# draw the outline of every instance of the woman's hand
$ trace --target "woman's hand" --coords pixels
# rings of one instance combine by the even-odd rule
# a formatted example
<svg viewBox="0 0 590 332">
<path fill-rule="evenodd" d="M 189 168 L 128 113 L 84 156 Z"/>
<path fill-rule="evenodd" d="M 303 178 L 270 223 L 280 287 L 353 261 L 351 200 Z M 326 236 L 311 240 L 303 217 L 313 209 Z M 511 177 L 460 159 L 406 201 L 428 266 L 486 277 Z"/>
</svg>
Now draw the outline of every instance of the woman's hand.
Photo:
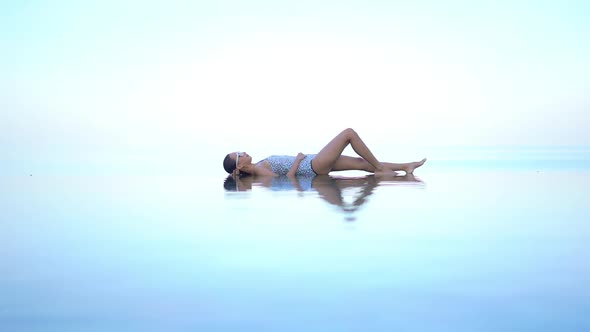
<svg viewBox="0 0 590 332">
<path fill-rule="evenodd" d="M 301 153 L 298 153 L 292 166 L 290 170 L 286 175 L 290 177 L 295 175 L 298 168 L 301 162 L 305 157 L 305 155 Z"/>
</svg>

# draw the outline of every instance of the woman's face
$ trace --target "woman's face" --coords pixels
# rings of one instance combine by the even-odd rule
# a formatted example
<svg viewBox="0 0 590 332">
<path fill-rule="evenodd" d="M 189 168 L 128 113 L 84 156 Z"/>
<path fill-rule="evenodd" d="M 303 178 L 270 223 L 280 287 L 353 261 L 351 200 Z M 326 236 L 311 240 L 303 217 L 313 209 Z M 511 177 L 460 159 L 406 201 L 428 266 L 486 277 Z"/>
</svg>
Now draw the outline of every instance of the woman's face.
<svg viewBox="0 0 590 332">
<path fill-rule="evenodd" d="M 232 157 L 235 161 L 236 159 L 236 167 L 239 165 L 243 165 L 251 163 L 252 159 L 252 157 L 245 152 L 234 152 L 233 154 L 232 152 Z"/>
</svg>

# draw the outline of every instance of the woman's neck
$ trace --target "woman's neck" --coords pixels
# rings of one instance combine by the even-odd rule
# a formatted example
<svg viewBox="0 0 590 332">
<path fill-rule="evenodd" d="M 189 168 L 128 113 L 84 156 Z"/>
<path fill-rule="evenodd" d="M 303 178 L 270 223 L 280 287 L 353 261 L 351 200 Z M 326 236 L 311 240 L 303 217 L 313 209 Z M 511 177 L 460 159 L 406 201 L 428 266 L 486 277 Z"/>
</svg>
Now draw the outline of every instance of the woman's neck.
<svg viewBox="0 0 590 332">
<path fill-rule="evenodd" d="M 251 163 L 243 166 L 242 165 L 241 171 L 252 175 L 254 174 L 254 171 L 255 165 Z"/>
</svg>

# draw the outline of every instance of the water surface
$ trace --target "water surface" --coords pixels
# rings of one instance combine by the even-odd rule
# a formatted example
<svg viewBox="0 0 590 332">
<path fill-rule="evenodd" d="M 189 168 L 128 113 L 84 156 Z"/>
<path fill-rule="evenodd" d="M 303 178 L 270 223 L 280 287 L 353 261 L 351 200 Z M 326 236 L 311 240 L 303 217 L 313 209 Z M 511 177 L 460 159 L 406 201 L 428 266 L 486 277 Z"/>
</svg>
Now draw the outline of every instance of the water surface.
<svg viewBox="0 0 590 332">
<path fill-rule="evenodd" d="M 0 177 L 0 207 L 3 213 L 0 228 L 0 331 L 442 331 L 586 331 L 590 329 L 590 264 L 590 203 L 590 167 L 579 161 L 574 168 L 551 157 L 546 164 L 504 160 L 498 163 L 430 161 L 412 177 L 376 177 L 357 172 L 300 180 L 298 184 L 284 178 L 269 182 L 250 178 L 234 183 L 221 176 L 14 175 Z"/>
</svg>

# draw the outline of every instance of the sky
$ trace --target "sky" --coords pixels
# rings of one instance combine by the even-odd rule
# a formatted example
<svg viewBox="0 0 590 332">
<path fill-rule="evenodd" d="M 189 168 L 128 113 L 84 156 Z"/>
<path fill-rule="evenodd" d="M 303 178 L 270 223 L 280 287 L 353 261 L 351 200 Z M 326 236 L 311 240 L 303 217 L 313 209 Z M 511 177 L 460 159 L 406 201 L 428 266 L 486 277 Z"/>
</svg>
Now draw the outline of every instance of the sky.
<svg viewBox="0 0 590 332">
<path fill-rule="evenodd" d="M 247 150 L 251 155 L 315 153 L 343 128 L 353 127 L 377 154 L 395 162 L 395 149 L 444 146 L 590 146 L 590 42 L 590 1 L 178 1 L 28 1 L 1 2 L 0 7 L 0 148 L 5 172 L 56 170 L 68 172 L 84 167 L 97 170 L 122 167 L 117 159 L 133 164 L 181 165 L 218 169 L 225 152 Z"/>
</svg>

